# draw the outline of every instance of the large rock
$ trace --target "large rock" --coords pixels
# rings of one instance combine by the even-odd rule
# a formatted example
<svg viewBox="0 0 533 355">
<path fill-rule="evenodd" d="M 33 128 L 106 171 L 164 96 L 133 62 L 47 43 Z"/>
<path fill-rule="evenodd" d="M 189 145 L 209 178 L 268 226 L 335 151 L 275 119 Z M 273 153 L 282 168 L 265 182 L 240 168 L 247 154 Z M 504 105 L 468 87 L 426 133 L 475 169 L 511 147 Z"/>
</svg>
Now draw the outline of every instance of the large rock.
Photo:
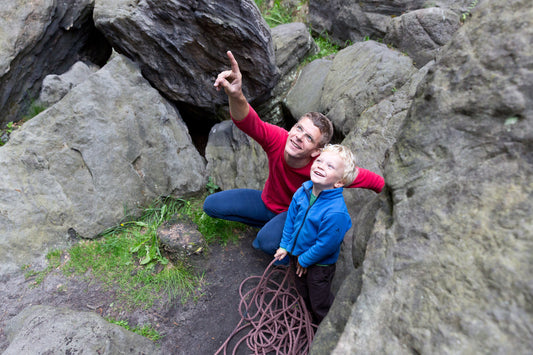
<svg viewBox="0 0 533 355">
<path fill-rule="evenodd" d="M 531 307 L 533 296 L 533 232 L 533 158 L 533 92 L 530 84 L 533 80 L 533 8 L 529 0 L 481 2 L 471 20 L 458 31 L 420 87 L 385 168 L 385 176 L 388 186 L 384 207 L 376 214 L 376 224 L 368 241 L 363 265 L 362 289 L 338 344 L 332 353 L 459 354 L 475 353 L 506 354 L 524 354 L 533 352 L 533 311 Z"/>
<path fill-rule="evenodd" d="M 437 0 L 433 1 L 423 0 L 364 0 L 355 2 L 350 0 L 309 0 L 309 23 L 314 32 L 328 37 L 332 41 L 342 46 L 346 46 L 346 43 L 360 41 L 366 38 L 383 39 L 389 30 L 388 26 L 395 17 L 420 9 L 435 7 L 454 11 L 457 16 L 463 13 L 467 13 L 474 2 L 470 0 Z"/>
<path fill-rule="evenodd" d="M 94 66 L 90 66 L 81 61 L 74 64 L 68 71 L 61 75 L 53 74 L 47 75 L 43 80 L 38 102 L 45 107 L 51 106 L 60 100 L 75 86 L 87 79 L 91 74 L 95 72 L 98 68 Z"/>
<path fill-rule="evenodd" d="M 226 51 L 231 50 L 238 61 L 241 71 L 246 79 L 242 88 L 250 101 L 264 99 L 268 97 L 278 78 L 270 30 L 252 0 L 215 2 L 203 0 L 197 1 L 169 1 L 149 0 L 141 2 L 133 0 L 110 1 L 106 0 L 96 0 L 94 12 L 95 24 L 105 35 L 113 45 L 114 49 L 137 62 L 146 78 L 167 97 L 174 101 L 184 103 L 214 112 L 216 108 L 226 102 L 227 98 L 224 93 L 212 90 L 214 80 L 221 71 L 229 68 Z"/>
<path fill-rule="evenodd" d="M 213 178 L 215 183 L 223 190 L 238 188 L 248 188 L 262 190 L 268 174 L 268 162 L 266 154 L 258 143 L 248 136 L 234 125 L 232 121 L 228 120 L 215 125 L 211 130 L 206 150 L 207 168 L 207 174 Z"/>
<path fill-rule="evenodd" d="M 113 355 L 118 354 L 130 354 L 143 355 L 159 353 L 156 345 L 148 339 L 117 325 L 108 322 L 93 312 L 80 312 L 67 309 L 48 306 L 29 306 L 9 321 L 6 327 L 6 332 L 10 345 L 2 354 L 7 355 L 34 354 L 80 354 L 84 353 Z"/>
<path fill-rule="evenodd" d="M 276 64 L 281 74 L 281 78 L 271 92 L 272 97 L 264 103 L 254 107 L 262 119 L 268 122 L 282 126 L 287 126 L 286 117 L 283 102 L 299 73 L 299 65 L 303 62 L 306 57 L 316 54 L 318 50 L 317 46 L 306 27 L 303 23 L 291 23 L 277 26 L 272 29 L 272 36 L 275 50 L 276 60 Z"/>
<path fill-rule="evenodd" d="M 455 32 L 461 25 L 459 14 L 451 10 L 436 8 L 425 8 L 427 9 L 416 10 L 394 18 L 391 22 L 390 26 L 384 39 L 385 43 L 391 44 L 396 48 L 408 54 L 413 60 L 415 65 L 420 68 L 437 56 L 441 47 L 447 43 Z"/>
<path fill-rule="evenodd" d="M 407 82 L 410 77 L 417 71 L 409 57 L 384 45 L 374 41 L 368 41 L 357 43 L 346 48 L 337 53 L 324 83 L 321 96 L 320 111 L 325 112 L 339 131 L 346 134 L 356 126 L 358 118 L 365 110 L 388 97 L 392 95 Z"/>
<path fill-rule="evenodd" d="M 337 270 L 331 287 L 336 294 L 335 306 L 322 323 L 313 343 L 313 354 L 323 354 L 331 352 L 341 335 L 350 315 L 345 309 L 352 307 L 361 290 L 361 277 L 367 244 L 374 226 L 377 211 L 384 206 L 383 202 L 388 193 L 387 189 L 378 195 L 371 191 L 362 189 L 344 189 L 344 197 L 350 213 L 352 217 L 353 227 L 345 236 L 337 264 Z M 413 100 L 418 86 L 435 62 L 431 62 L 410 78 L 408 82 L 392 95 L 363 112 L 355 128 L 345 138 L 342 142 L 354 152 L 358 161 L 358 165 L 382 175 L 387 152 L 393 145 Z"/>
<path fill-rule="evenodd" d="M 357 123 L 356 127 L 343 139 L 342 144 L 350 148 L 357 158 L 358 165 L 383 176 L 388 152 L 395 142 L 416 92 L 418 86 L 435 62 L 431 62 L 410 78 L 407 83 L 390 96 L 363 112 Z M 374 191 L 363 189 L 345 189 L 344 197 L 352 218 L 353 226 L 346 236 L 340 256 L 337 268 L 338 272 L 335 278 L 335 284 L 343 282 L 344 276 L 350 274 L 352 269 L 360 267 L 364 259 L 367 242 L 373 226 L 377 202 L 372 200 L 379 200 L 386 192 L 376 195 Z"/>
<path fill-rule="evenodd" d="M 291 23 L 289 24 L 280 25 L 272 29 L 272 35 L 276 57 L 276 64 L 279 69 L 281 75 L 285 75 L 298 66 L 306 56 L 316 54 L 318 50 L 317 46 L 310 34 L 307 27 L 304 23 Z"/>
<path fill-rule="evenodd" d="M 316 111 L 320 111 L 320 102 L 324 83 L 332 64 L 332 60 L 326 59 L 317 59 L 305 66 L 300 72 L 291 89 L 288 93 L 285 99 L 285 103 L 293 118 L 298 119 L 308 112 Z"/>
<path fill-rule="evenodd" d="M 49 0 L 35 1 L 7 0 L 2 2 L 0 11 L 0 127 L 10 121 L 19 121 L 27 111 L 32 101 L 38 98 L 42 81 L 47 74 L 62 74 L 76 62 L 83 59 L 99 64 L 104 64 L 111 52 L 110 46 L 95 28 L 91 18 L 94 0 L 75 0 L 61 1 Z"/>
<path fill-rule="evenodd" d="M 0 169 L 4 172 L 0 181 L 0 224 L 2 228 L 0 255 L 1 260 L 0 275 L 28 263 L 40 264 L 47 250 L 65 246 L 69 235 L 77 234 L 91 239 L 107 228 L 117 224 L 126 212 L 133 214 L 159 196 L 180 196 L 199 191 L 205 186 L 205 163 L 192 144 L 185 125 L 177 112 L 141 75 L 138 67 L 120 55 L 75 88 L 60 101 L 28 122 L 12 134 L 10 141 L 0 149 Z"/>
</svg>

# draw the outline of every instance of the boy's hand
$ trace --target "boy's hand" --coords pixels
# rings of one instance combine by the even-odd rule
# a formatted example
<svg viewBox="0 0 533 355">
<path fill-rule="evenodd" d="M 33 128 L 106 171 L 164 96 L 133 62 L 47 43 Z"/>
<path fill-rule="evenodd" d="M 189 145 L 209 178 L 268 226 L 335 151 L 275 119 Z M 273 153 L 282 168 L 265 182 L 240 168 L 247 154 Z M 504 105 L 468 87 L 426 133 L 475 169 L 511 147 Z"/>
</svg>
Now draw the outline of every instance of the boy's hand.
<svg viewBox="0 0 533 355">
<path fill-rule="evenodd" d="M 238 64 L 230 50 L 227 54 L 231 64 L 231 70 L 227 70 L 220 73 L 215 81 L 214 86 L 217 91 L 222 87 L 225 91 L 228 96 L 233 97 L 239 97 L 242 93 L 242 75 L 239 68 Z"/>
<path fill-rule="evenodd" d="M 274 259 L 279 260 L 280 260 L 284 259 L 287 255 L 288 254 L 286 250 L 282 248 L 278 248 L 274 256 Z"/>
<path fill-rule="evenodd" d="M 298 277 L 302 277 L 303 275 L 307 273 L 307 268 L 302 267 L 299 262 L 297 262 L 296 269 L 296 273 Z"/>
</svg>

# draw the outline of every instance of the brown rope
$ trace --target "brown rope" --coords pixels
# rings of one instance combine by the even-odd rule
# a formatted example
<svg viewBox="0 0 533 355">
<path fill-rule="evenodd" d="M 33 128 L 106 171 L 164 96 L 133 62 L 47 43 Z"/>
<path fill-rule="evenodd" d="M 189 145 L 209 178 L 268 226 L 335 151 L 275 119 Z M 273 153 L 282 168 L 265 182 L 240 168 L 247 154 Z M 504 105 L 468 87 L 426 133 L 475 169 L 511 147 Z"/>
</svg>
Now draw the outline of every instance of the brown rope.
<svg viewBox="0 0 533 355">
<path fill-rule="evenodd" d="M 247 278 L 240 284 L 239 291 L 241 299 L 239 306 L 241 319 L 231 334 L 215 354 L 227 354 L 231 342 L 241 334 L 241 338 L 234 343 L 232 354 L 236 354 L 238 348 L 245 343 L 254 354 L 265 354 L 273 352 L 277 354 L 308 354 L 317 325 L 312 323 L 312 318 L 305 305 L 304 301 L 294 287 L 294 282 L 288 267 L 274 267 L 274 259 L 265 270 L 262 276 L 252 276 Z M 244 289 L 247 284 L 257 282 L 256 286 L 244 293 Z M 278 281 L 282 276 L 282 282 Z"/>
</svg>

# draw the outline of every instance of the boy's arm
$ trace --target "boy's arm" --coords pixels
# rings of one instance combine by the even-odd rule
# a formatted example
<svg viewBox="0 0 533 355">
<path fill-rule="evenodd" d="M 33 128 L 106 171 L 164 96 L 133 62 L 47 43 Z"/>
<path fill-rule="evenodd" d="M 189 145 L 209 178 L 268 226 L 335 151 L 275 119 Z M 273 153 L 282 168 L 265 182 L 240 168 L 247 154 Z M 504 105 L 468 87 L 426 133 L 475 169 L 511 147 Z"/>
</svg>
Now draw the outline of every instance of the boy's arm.
<svg viewBox="0 0 533 355">
<path fill-rule="evenodd" d="M 385 184 L 384 178 L 375 173 L 363 168 L 358 167 L 358 174 L 355 179 L 351 184 L 346 187 L 351 188 L 360 188 L 371 189 L 377 193 L 381 192 Z"/>
<path fill-rule="evenodd" d="M 344 236 L 351 226 L 351 222 L 348 215 L 342 213 L 326 213 L 326 216 L 321 223 L 317 238 L 316 243 L 298 257 L 299 264 L 305 268 L 318 263 L 325 258 L 335 253 L 344 239 Z"/>
</svg>

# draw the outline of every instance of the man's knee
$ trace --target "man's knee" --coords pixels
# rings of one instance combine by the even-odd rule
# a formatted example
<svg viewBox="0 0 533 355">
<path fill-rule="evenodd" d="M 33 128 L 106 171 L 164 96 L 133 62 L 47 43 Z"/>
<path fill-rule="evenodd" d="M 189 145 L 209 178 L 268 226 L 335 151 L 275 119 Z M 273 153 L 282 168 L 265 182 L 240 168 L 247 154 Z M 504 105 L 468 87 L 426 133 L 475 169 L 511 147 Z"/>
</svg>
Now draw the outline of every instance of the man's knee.
<svg viewBox="0 0 533 355">
<path fill-rule="evenodd" d="M 213 195 L 209 195 L 204 201 L 203 207 L 203 211 L 208 215 L 212 217 L 214 217 L 214 210 L 215 212 L 214 205 Z"/>
<path fill-rule="evenodd" d="M 267 228 L 263 227 L 258 233 L 256 238 L 254 241 L 253 246 L 269 254 L 273 255 L 279 246 L 280 237 L 276 235 L 276 233 L 273 234 L 272 231 Z"/>
</svg>

